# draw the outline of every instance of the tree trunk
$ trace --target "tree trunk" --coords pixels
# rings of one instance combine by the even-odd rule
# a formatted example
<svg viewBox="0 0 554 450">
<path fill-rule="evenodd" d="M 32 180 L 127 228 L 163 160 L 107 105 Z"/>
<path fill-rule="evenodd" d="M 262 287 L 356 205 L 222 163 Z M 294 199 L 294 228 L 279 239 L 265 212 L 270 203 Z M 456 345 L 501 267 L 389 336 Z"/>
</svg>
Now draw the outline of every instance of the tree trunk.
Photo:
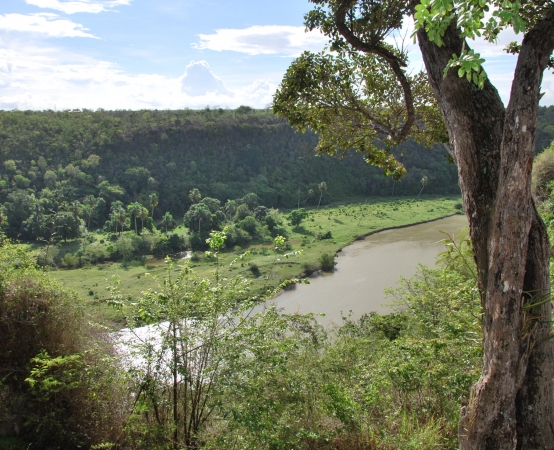
<svg viewBox="0 0 554 450">
<path fill-rule="evenodd" d="M 453 146 L 453 156 L 456 162 L 478 270 L 478 280 L 482 304 L 485 314 L 483 368 L 481 378 L 473 388 L 468 406 L 462 408 L 459 429 L 459 442 L 461 450 L 496 449 L 554 449 L 554 430 L 552 377 L 554 373 L 552 341 L 545 339 L 550 335 L 552 310 L 550 299 L 549 264 L 549 247 L 547 233 L 531 197 L 530 182 L 540 87 L 542 75 L 554 46 L 554 7 L 526 36 L 519 56 L 509 106 L 505 109 L 495 88 L 487 81 L 482 91 L 458 76 L 454 69 L 443 79 L 443 70 L 453 53 L 460 54 L 463 42 L 453 22 L 446 31 L 443 46 L 439 48 L 428 39 L 424 31 L 418 31 L 418 40 L 430 81 L 440 106 Z M 529 307 L 542 300 L 548 300 L 541 305 Z"/>
</svg>

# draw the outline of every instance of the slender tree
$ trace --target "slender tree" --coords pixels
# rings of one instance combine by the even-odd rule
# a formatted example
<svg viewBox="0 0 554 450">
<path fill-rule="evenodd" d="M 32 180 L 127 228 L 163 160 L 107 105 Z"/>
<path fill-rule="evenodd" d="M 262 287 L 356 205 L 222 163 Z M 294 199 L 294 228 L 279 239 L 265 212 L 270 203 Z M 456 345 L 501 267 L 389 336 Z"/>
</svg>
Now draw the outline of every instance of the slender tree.
<svg viewBox="0 0 554 450">
<path fill-rule="evenodd" d="M 313 189 L 309 189 L 307 193 L 307 197 L 306 198 L 303 202 L 304 203 L 306 203 L 309 199 L 314 197 L 315 194 Z M 299 209 L 298 207 L 297 209 Z"/>
<path fill-rule="evenodd" d="M 428 177 L 424 175 L 420 181 L 421 187 L 422 185 L 421 189 L 418 194 L 418 198 L 419 198 L 424 188 L 428 183 Z"/>
<path fill-rule="evenodd" d="M 167 211 L 164 215 L 160 224 L 164 229 L 165 227 L 165 232 L 167 235 L 168 229 L 174 228 L 176 224 L 174 219 L 171 213 Z"/>
<path fill-rule="evenodd" d="M 321 182 L 320 184 L 319 182 L 318 188 L 320 192 L 320 197 L 318 203 L 317 209 L 319 209 L 319 208 L 323 194 L 326 192 L 327 188 L 326 182 Z"/>
<path fill-rule="evenodd" d="M 152 219 L 154 218 L 153 213 L 155 207 L 159 205 L 158 204 L 159 201 L 157 193 L 153 192 L 149 194 L 149 201 L 151 209 L 151 215 Z"/>
<path fill-rule="evenodd" d="M 132 218 L 134 218 L 135 232 L 138 236 L 137 220 L 137 217 L 140 216 L 141 211 L 143 208 L 141 204 L 137 202 L 135 202 L 129 205 L 128 204 L 127 210 Z"/>
<path fill-rule="evenodd" d="M 145 207 L 141 207 L 139 214 L 139 216 L 141 220 L 141 230 L 144 230 L 144 220 L 146 220 L 147 219 L 149 214 L 147 209 Z"/>
</svg>

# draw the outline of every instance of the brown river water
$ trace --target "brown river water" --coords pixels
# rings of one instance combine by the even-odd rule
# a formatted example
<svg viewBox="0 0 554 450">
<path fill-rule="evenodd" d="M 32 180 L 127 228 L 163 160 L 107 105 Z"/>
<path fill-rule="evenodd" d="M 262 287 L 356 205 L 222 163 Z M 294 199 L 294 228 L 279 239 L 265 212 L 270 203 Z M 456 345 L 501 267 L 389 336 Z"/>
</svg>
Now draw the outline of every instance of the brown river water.
<svg viewBox="0 0 554 450">
<path fill-rule="evenodd" d="M 321 313 L 326 315 L 319 320 L 324 324 L 340 323 L 342 316 L 352 312 L 352 318 L 358 318 L 365 313 L 371 312 L 386 313 L 392 311 L 383 289 L 396 287 L 400 276 L 411 277 L 420 263 L 434 268 L 437 254 L 444 250 L 444 245 L 438 242 L 446 237 L 441 231 L 454 236 L 468 224 L 465 215 L 457 215 L 435 221 L 397 229 L 382 231 L 371 235 L 344 248 L 338 253 L 336 270 L 332 273 L 323 273 L 317 278 L 309 279 L 310 285 L 299 285 L 293 290 L 287 291 L 270 301 L 287 313 Z"/>
</svg>

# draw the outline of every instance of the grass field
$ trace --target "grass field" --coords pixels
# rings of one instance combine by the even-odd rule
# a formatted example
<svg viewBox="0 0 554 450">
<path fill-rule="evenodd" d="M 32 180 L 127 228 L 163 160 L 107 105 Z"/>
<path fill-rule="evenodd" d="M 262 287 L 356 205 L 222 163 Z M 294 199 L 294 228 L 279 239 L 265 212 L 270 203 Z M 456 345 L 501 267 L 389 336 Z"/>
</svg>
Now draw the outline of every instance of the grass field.
<svg viewBox="0 0 554 450">
<path fill-rule="evenodd" d="M 307 267 L 317 268 L 319 259 L 325 252 L 333 255 L 358 237 L 378 230 L 423 222 L 460 213 L 460 197 L 426 197 L 420 198 L 374 199 L 324 207 L 310 210 L 307 218 L 296 228 L 289 226 L 288 240 L 290 248 L 283 252 L 275 252 L 272 241 L 268 238 L 263 242 L 259 242 L 242 249 L 227 249 L 220 254 L 221 273 L 227 277 L 240 275 L 252 280 L 252 290 L 258 290 L 268 285 L 277 285 L 284 280 L 300 276 Z M 149 258 L 144 264 L 137 262 L 129 264 L 109 263 L 69 270 L 53 270 L 50 274 L 68 288 L 74 290 L 82 297 L 88 300 L 99 321 L 118 328 L 123 323 L 117 312 L 107 306 L 109 294 L 106 288 L 111 282 L 114 275 L 119 278 L 121 290 L 127 295 L 136 296 L 146 289 L 155 287 L 155 276 L 164 274 L 167 269 L 165 260 Z M 187 264 L 201 277 L 210 277 L 215 265 L 214 260 L 204 257 L 197 261 L 174 259 L 176 266 Z M 230 263 L 247 250 L 251 253 L 230 267 Z M 300 251 L 300 255 L 285 258 L 282 254 Z M 317 239 L 328 232 L 332 233 L 330 239 Z M 68 249 L 79 245 L 74 243 L 67 243 Z"/>
</svg>

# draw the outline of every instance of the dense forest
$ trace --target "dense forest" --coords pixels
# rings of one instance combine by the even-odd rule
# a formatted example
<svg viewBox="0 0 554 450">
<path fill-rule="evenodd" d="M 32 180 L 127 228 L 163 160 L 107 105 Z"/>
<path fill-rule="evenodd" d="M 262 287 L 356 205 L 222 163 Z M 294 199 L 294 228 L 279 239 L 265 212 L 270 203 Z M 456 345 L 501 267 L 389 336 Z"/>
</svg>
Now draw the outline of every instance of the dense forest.
<svg viewBox="0 0 554 450">
<path fill-rule="evenodd" d="M 458 192 L 456 167 L 448 162 L 444 148 L 428 149 L 409 143 L 397 151 L 409 174 L 396 184 L 378 169 L 364 163 L 362 154 L 345 154 L 342 159 L 314 155 L 317 136 L 312 133 L 297 133 L 284 121 L 269 111 L 241 107 L 236 110 L 124 111 L 22 111 L 0 112 L 0 198 L 8 224 L 5 228 L 9 236 L 30 239 L 37 237 L 32 224 L 44 221 L 43 216 L 63 212 L 59 221 L 70 221 L 72 212 L 92 228 L 102 228 L 109 217 L 112 204 L 118 200 L 124 206 L 138 201 L 158 220 L 168 211 L 180 222 L 192 203 L 188 193 L 196 187 L 206 197 L 226 200 L 239 198 L 251 192 L 257 194 L 260 204 L 276 208 L 316 205 L 320 199 L 319 184 L 324 181 L 328 186 L 321 204 L 356 196 L 414 195 L 420 191 L 422 177 L 427 177 L 425 192 L 431 194 L 454 194 Z"/>
<path fill-rule="evenodd" d="M 459 192 L 456 167 L 448 162 L 446 150 L 439 146 L 429 150 L 409 141 L 396 150 L 399 160 L 408 168 L 408 174 L 397 184 L 378 169 L 365 164 L 361 154 L 348 153 L 339 159 L 314 154 L 317 136 L 311 132 L 297 133 L 283 120 L 269 111 L 240 107 L 236 110 L 124 111 L 0 111 L 0 202 L 3 206 L 4 227 L 9 236 L 30 239 L 40 237 L 37 228 L 41 222 L 57 220 L 58 228 L 75 229 L 73 217 L 80 217 L 90 228 L 102 228 L 110 218 L 114 202 L 121 206 L 139 202 L 158 221 L 169 211 L 179 223 L 192 203 L 189 192 L 196 188 L 205 196 L 225 201 L 238 198 L 252 192 L 258 196 L 260 204 L 276 208 L 307 206 L 357 196 L 416 195 L 425 176 L 425 192 L 431 194 L 453 194 Z M 554 106 L 541 108 L 537 136 L 537 152 L 542 151 L 554 137 Z M 324 181 L 328 188 L 320 200 L 317 188 Z"/>
</svg>

